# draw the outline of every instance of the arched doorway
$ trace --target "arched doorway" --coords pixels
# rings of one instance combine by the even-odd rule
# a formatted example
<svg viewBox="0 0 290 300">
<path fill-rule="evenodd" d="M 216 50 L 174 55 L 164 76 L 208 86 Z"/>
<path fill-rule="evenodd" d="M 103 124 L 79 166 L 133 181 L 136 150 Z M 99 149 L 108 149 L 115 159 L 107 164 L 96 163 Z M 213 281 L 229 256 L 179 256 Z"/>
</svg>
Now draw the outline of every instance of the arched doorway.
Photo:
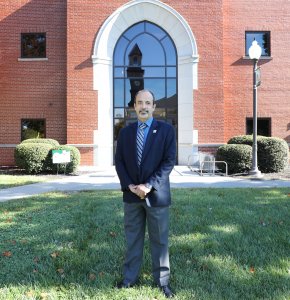
<svg viewBox="0 0 290 300">
<path fill-rule="evenodd" d="M 145 20 L 158 26 L 164 30 L 171 38 L 176 48 L 177 58 L 177 80 L 178 102 L 178 160 L 179 164 L 186 164 L 188 155 L 192 153 L 192 149 L 194 141 L 193 122 L 193 90 L 197 88 L 197 75 L 198 55 L 196 41 L 188 24 L 184 18 L 176 11 L 171 7 L 158 0 L 133 0 L 122 6 L 113 13 L 104 23 L 100 29 L 96 38 L 92 57 L 93 67 L 93 88 L 98 92 L 98 129 L 94 133 L 94 165 L 103 166 L 113 165 L 113 150 L 114 146 L 113 141 L 114 128 L 113 124 L 114 108 L 113 81 L 114 76 L 113 71 L 113 59 L 115 47 L 121 35 L 130 27 Z"/>
<path fill-rule="evenodd" d="M 143 88 L 151 90 L 154 94 L 156 99 L 156 108 L 154 114 L 154 118 L 167 122 L 174 126 L 177 134 L 178 117 L 177 110 L 177 55 L 175 46 L 169 35 L 160 27 L 150 22 L 144 21 L 133 25 L 124 32 L 120 37 L 115 47 L 113 59 L 113 97 L 114 106 L 113 111 L 114 145 L 120 129 L 132 122 L 136 121 L 136 114 L 133 106 L 136 93 Z"/>
</svg>

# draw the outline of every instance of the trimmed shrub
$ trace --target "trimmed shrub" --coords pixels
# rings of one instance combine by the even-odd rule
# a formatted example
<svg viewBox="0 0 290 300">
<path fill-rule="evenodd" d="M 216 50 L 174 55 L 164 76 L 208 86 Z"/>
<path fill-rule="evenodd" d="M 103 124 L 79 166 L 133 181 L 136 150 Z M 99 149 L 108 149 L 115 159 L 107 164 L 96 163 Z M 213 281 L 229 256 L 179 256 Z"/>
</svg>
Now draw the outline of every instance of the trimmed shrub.
<svg viewBox="0 0 290 300">
<path fill-rule="evenodd" d="M 59 146 L 59 142 L 53 139 L 39 138 L 35 138 L 33 139 L 27 139 L 21 142 L 21 144 L 30 143 L 42 143 L 49 144 L 53 147 L 55 147 Z"/>
<path fill-rule="evenodd" d="M 57 172 L 57 165 L 52 163 L 52 150 L 65 150 L 70 151 L 70 155 L 71 161 L 66 164 L 59 164 L 59 172 L 71 173 L 75 172 L 80 163 L 80 152 L 76 147 L 72 146 L 63 145 L 59 145 L 58 141 L 51 139 L 47 139 L 37 138 L 35 139 L 29 139 L 22 141 L 22 143 L 17 146 L 14 153 L 16 165 L 24 169 L 27 173 L 31 174 L 35 174 L 43 172 Z"/>
<path fill-rule="evenodd" d="M 289 148 L 287 142 L 283 139 L 271 137 L 265 137 L 258 142 L 258 165 L 261 172 L 266 173 L 274 173 L 282 171 L 288 166 L 289 154 Z"/>
<path fill-rule="evenodd" d="M 249 170 L 250 170 L 252 162 L 252 147 L 248 145 L 236 144 L 225 144 L 227 145 L 220 146 L 217 151 L 216 158 L 217 162 L 218 160 L 227 162 L 228 166 L 228 173 L 230 174 L 243 173 Z M 223 170 L 224 173 L 225 168 L 224 164 L 218 164 L 218 167 Z"/>
<path fill-rule="evenodd" d="M 253 136 L 251 135 L 241 135 L 239 136 L 235 136 L 231 138 L 228 142 L 228 144 L 241 144 L 248 145 L 252 146 L 253 140 Z M 258 136 L 257 139 L 258 141 L 260 138 L 260 136 Z"/>
<path fill-rule="evenodd" d="M 15 162 L 17 166 L 24 169 L 29 174 L 36 174 L 42 172 L 44 169 L 45 162 L 50 151 L 52 147 L 50 144 L 44 143 L 22 143 L 16 146 L 14 155 L 15 157 Z"/>
<path fill-rule="evenodd" d="M 53 172 L 57 172 L 57 168 L 59 168 L 58 171 L 64 173 L 74 173 L 79 165 L 81 156 L 80 157 L 80 152 L 77 147 L 65 145 L 61 145 L 59 146 L 54 148 L 50 150 L 46 161 L 46 169 L 48 170 L 52 170 Z M 52 161 L 52 150 L 63 150 L 70 151 L 70 162 L 66 164 L 59 164 L 59 166 L 56 165 L 58 164 L 53 164 Z"/>
<path fill-rule="evenodd" d="M 258 168 L 259 168 L 261 172 L 265 173 L 269 173 L 274 172 L 272 173 L 283 171 L 287 167 L 289 158 L 289 148 L 287 142 L 281 138 L 271 137 L 258 136 L 257 141 Z M 232 138 L 228 141 L 228 144 L 243 144 L 252 146 L 253 140 L 253 135 L 244 135 L 242 136 L 236 136 Z"/>
</svg>

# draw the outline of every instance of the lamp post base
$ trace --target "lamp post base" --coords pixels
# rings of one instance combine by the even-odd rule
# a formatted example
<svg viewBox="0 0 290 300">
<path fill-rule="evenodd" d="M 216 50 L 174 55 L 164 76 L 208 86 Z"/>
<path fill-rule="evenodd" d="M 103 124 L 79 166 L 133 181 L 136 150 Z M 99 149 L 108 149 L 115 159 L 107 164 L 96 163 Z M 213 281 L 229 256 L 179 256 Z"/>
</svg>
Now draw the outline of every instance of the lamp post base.
<svg viewBox="0 0 290 300">
<path fill-rule="evenodd" d="M 253 170 L 251 170 L 249 171 L 249 175 L 251 175 L 253 177 L 258 178 L 262 178 L 263 176 L 263 174 L 257 169 Z"/>
</svg>

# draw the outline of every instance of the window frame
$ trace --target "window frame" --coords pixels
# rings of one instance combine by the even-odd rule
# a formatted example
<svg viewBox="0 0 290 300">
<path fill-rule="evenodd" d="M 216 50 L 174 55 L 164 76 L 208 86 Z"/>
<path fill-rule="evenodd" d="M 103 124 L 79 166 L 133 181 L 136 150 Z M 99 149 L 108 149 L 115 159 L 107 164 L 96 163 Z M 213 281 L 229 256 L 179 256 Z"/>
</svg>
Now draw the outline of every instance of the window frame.
<svg viewBox="0 0 290 300">
<path fill-rule="evenodd" d="M 248 51 L 251 45 L 248 45 L 248 48 L 247 45 L 247 34 L 267 34 L 268 36 L 268 42 L 269 46 L 268 47 L 268 51 L 269 53 L 267 55 L 263 54 L 263 50 L 265 53 L 265 48 L 264 48 L 260 45 L 262 49 L 262 53 L 261 58 L 270 58 L 271 56 L 271 31 L 267 30 L 249 30 L 245 31 L 245 57 L 249 57 L 249 55 Z"/>
<path fill-rule="evenodd" d="M 20 38 L 21 56 L 20 58 L 23 59 L 46 59 L 47 57 L 47 36 L 46 32 L 21 32 Z M 25 52 L 23 39 L 25 35 L 32 35 L 36 36 L 39 35 L 43 35 L 45 39 L 44 44 L 44 55 L 34 56 L 28 56 L 24 54 Z"/>
<path fill-rule="evenodd" d="M 259 127 L 259 121 L 268 121 L 269 123 L 269 135 L 266 137 L 271 137 L 272 135 L 272 118 L 270 117 L 258 117 L 257 120 L 257 134 L 259 135 L 258 131 Z M 246 135 L 250 135 L 253 134 L 253 117 L 247 117 L 246 120 Z M 252 132 L 251 134 L 248 130 L 248 122 L 252 122 Z"/>
<path fill-rule="evenodd" d="M 163 50 L 165 62 L 161 64 L 142 64 L 139 66 L 145 69 L 156 68 L 164 68 L 164 75 L 145 76 L 141 78 L 145 81 L 160 79 L 164 79 L 164 90 L 166 97 L 168 94 L 168 83 L 170 79 L 174 79 L 176 82 L 176 88 L 177 102 L 178 100 L 178 71 L 177 50 L 175 46 L 174 42 L 168 33 L 162 28 L 156 24 L 146 20 L 134 24 L 126 29 L 119 38 L 116 44 L 114 49 L 113 60 L 113 91 L 115 91 L 116 83 L 121 80 L 124 82 L 124 86 L 123 91 L 124 95 L 123 100 L 127 99 L 126 98 L 124 93 L 130 89 L 126 89 L 126 84 L 129 82 L 125 80 L 128 79 L 124 74 L 126 74 L 126 70 L 130 65 L 126 63 L 126 53 L 128 52 L 128 48 L 135 39 L 142 34 L 146 33 L 156 39 L 159 43 Z M 123 115 L 125 120 L 131 119 L 132 122 L 136 120 L 136 115 L 131 118 L 125 115 L 130 109 L 134 111 L 133 107 L 130 108 L 126 103 L 118 104 L 117 105 L 115 95 L 113 95 L 113 124 L 120 118 L 115 116 L 115 109 L 123 109 L 124 111 Z M 126 46 L 122 49 L 124 54 L 122 58 L 122 64 L 116 62 L 116 52 L 118 49 L 119 43 L 125 36 L 126 42 Z M 172 49 L 174 52 L 174 63 L 169 62 L 168 52 L 166 51 L 162 41 L 166 40 L 168 39 L 172 45 Z M 154 26 L 154 28 L 158 28 L 163 35 L 159 39 L 150 32 L 150 26 Z M 139 31 L 136 35 L 128 36 L 128 31 L 137 26 L 140 26 Z M 174 73 L 174 77 L 172 74 L 168 74 L 170 68 L 175 68 Z M 116 68 L 121 70 L 123 75 L 119 75 L 115 73 Z M 176 111 L 177 120 L 178 118 L 178 111 Z M 142 77 L 136 77 L 136 81 Z M 167 116 L 163 121 L 167 121 Z"/>
<path fill-rule="evenodd" d="M 46 119 L 42 118 L 23 118 L 20 120 L 20 124 L 21 138 L 21 142 L 27 139 L 24 139 L 23 124 L 24 121 L 35 121 L 35 122 L 39 121 L 43 121 L 43 125 L 44 129 L 43 134 L 43 138 L 46 138 Z"/>
<path fill-rule="evenodd" d="M 151 89 L 151 82 L 158 80 L 163 84 L 161 89 L 165 96 L 159 97 L 158 93 L 154 90 L 156 101 L 163 99 L 167 100 L 172 99 L 176 101 L 176 105 L 172 108 L 168 106 L 164 107 L 159 107 L 157 101 L 157 107 L 154 112 L 153 117 L 158 120 L 167 122 L 173 125 L 176 131 L 176 141 L 178 141 L 178 56 L 176 46 L 172 38 L 163 28 L 156 24 L 147 20 L 143 20 L 134 24 L 126 29 L 119 38 L 115 46 L 113 54 L 113 64 L 112 66 L 113 78 L 113 148 L 115 153 L 116 140 L 120 129 L 125 126 L 136 121 L 137 119 L 136 113 L 132 104 L 132 98 L 125 96 L 131 92 L 130 87 L 130 82 L 133 78 L 133 75 L 131 78 L 126 75 L 128 69 L 135 66 L 131 66 L 127 55 L 133 50 L 136 39 L 142 35 L 149 36 L 158 43 L 162 52 L 164 58 L 164 62 L 143 62 L 136 67 L 141 68 L 143 72 L 140 76 L 134 77 L 136 81 L 140 80 L 147 84 L 145 88 Z M 171 95 L 171 84 L 169 84 L 172 79 L 175 83 L 174 88 L 175 94 Z M 116 91 L 120 87 L 121 101 L 117 100 Z M 137 33 L 130 31 L 135 28 Z M 152 71 L 149 74 L 145 71 Z M 164 73 L 159 71 L 164 69 Z M 119 50 L 120 58 L 118 55 Z"/>
</svg>

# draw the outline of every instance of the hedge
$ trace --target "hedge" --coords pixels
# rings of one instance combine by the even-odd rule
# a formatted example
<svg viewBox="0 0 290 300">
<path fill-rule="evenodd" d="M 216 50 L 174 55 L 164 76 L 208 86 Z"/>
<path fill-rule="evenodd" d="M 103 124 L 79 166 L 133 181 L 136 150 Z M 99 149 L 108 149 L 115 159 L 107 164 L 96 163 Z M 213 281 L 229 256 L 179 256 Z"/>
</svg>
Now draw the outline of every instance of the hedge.
<svg viewBox="0 0 290 300">
<path fill-rule="evenodd" d="M 280 138 L 275 137 L 271 137 L 257 136 L 257 146 L 258 166 L 259 170 L 264 173 L 273 173 L 283 171 L 287 167 L 289 159 L 289 149 L 288 145 L 286 141 Z M 242 136 L 236 136 L 232 138 L 228 141 L 228 144 L 243 144 L 252 146 L 253 140 L 253 135 L 244 135 Z"/>
<path fill-rule="evenodd" d="M 53 147 L 56 147 L 60 145 L 58 141 L 53 139 L 39 138 L 35 138 L 33 139 L 27 139 L 21 142 L 21 144 L 32 143 L 42 143 L 49 144 Z"/>
<path fill-rule="evenodd" d="M 251 135 L 242 135 L 238 136 L 235 136 L 230 139 L 229 138 L 228 144 L 244 144 L 252 146 L 253 140 L 253 136 Z M 257 136 L 257 140 L 260 140 L 261 138 L 261 136 Z"/>
<path fill-rule="evenodd" d="M 48 154 L 52 147 L 50 144 L 44 143 L 22 143 L 18 145 L 17 145 L 15 149 L 15 162 L 17 166 L 24 169 L 29 174 L 35 174 L 43 172 L 45 168 L 44 168 Z"/>
<path fill-rule="evenodd" d="M 258 144 L 258 165 L 261 172 L 268 173 L 273 173 L 282 171 L 288 166 L 289 154 L 289 149 L 288 145 L 285 140 L 277 138 L 263 138 Z"/>
<path fill-rule="evenodd" d="M 217 161 L 223 161 L 227 162 L 228 166 L 228 173 L 230 174 L 243 173 L 249 171 L 251 167 L 252 163 L 252 147 L 248 145 L 236 144 L 225 144 L 227 145 L 220 146 L 217 151 L 216 158 Z M 218 167 L 223 170 L 224 173 L 225 165 L 223 164 L 218 164 Z"/>
<path fill-rule="evenodd" d="M 73 146 L 61 145 L 55 140 L 51 139 L 28 139 L 17 145 L 14 153 L 16 165 L 24 169 L 27 173 L 31 174 L 35 174 L 43 172 L 49 173 L 53 172 L 57 173 L 57 165 L 52 163 L 52 150 L 65 150 L 70 151 L 71 162 L 66 164 L 59 164 L 59 172 L 71 173 L 75 172 L 80 163 L 80 153 L 78 149 Z"/>
</svg>

